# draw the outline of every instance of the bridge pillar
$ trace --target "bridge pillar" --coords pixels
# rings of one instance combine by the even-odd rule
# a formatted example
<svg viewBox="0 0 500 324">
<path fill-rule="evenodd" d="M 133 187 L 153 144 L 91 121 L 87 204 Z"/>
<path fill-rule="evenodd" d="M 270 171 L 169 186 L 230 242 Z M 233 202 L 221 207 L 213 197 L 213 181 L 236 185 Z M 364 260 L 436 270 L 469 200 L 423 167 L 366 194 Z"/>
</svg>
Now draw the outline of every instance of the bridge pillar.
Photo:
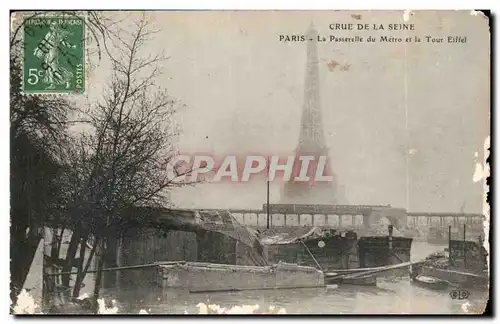
<svg viewBox="0 0 500 324">
<path fill-rule="evenodd" d="M 370 225 L 370 220 L 369 215 L 363 214 L 363 222 L 364 228 L 369 228 L 371 224 Z"/>
<path fill-rule="evenodd" d="M 370 228 L 380 220 L 380 218 L 381 218 L 379 213 L 372 212 L 368 214 L 363 214 L 363 224 L 365 228 Z"/>
</svg>

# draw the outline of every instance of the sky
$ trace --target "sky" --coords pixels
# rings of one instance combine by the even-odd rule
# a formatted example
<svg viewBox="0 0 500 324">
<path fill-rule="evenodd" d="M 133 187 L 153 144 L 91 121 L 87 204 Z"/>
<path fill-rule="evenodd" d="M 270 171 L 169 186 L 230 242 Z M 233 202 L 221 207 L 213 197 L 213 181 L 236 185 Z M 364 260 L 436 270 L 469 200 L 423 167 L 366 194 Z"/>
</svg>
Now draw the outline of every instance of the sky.
<svg viewBox="0 0 500 324">
<path fill-rule="evenodd" d="M 225 11 L 162 11 L 148 14 L 159 31 L 145 50 L 150 53 L 162 51 L 169 58 L 163 65 L 164 72 L 158 83 L 184 106 L 175 117 L 183 129 L 178 145 L 180 151 L 188 153 L 206 152 L 216 155 L 241 155 L 258 152 L 286 155 L 292 153 L 298 143 L 306 66 L 306 42 L 279 42 L 279 35 L 303 35 L 312 21 L 320 35 L 375 37 L 378 41 L 381 35 L 400 37 L 421 37 L 421 43 L 341 43 L 327 42 L 318 44 L 320 83 L 324 133 L 333 169 L 342 185 L 349 204 L 389 204 L 416 212 L 482 212 L 483 187 L 481 182 L 472 182 L 476 162 L 484 160 L 484 142 L 489 133 L 490 86 L 488 21 L 484 17 L 471 15 L 469 11 L 416 11 L 404 22 L 402 11 L 249 11 L 245 12 Z M 170 197 L 175 206 L 185 208 L 260 208 L 267 198 L 264 180 L 247 183 L 202 184 L 174 189 Z M 90 74 L 88 98 L 98 98 L 112 71 L 105 62 Z M 353 31 L 329 30 L 329 24 L 348 23 L 385 24 L 386 30 Z M 467 43 L 426 43 L 425 36 L 441 37 L 454 36 L 467 36 Z M 414 23 L 414 31 L 387 31 L 387 24 Z M 282 182 L 271 183 L 270 203 L 279 201 Z M 328 64 L 334 60 L 340 65 L 333 69 Z M 108 13 L 113 18 L 124 13 Z"/>
</svg>

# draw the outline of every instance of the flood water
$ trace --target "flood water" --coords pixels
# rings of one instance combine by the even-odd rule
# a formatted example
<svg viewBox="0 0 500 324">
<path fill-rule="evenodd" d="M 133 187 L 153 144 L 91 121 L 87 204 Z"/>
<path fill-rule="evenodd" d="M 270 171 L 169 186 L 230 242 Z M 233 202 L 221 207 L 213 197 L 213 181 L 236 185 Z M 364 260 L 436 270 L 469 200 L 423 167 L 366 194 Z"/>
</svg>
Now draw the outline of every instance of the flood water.
<svg viewBox="0 0 500 324">
<path fill-rule="evenodd" d="M 239 305 L 259 305 L 261 309 L 267 310 L 271 306 L 278 308 L 284 308 L 288 314 L 385 314 L 389 313 L 428 314 L 463 314 L 485 304 L 488 298 L 488 291 L 469 290 L 470 295 L 467 300 L 453 300 L 450 296 L 448 291 L 434 291 L 416 286 L 410 282 L 409 277 L 404 278 L 380 278 L 376 287 L 368 287 L 341 285 L 335 288 L 270 290 L 231 292 L 203 293 L 187 293 L 165 292 L 158 289 L 154 290 L 148 288 L 128 290 L 105 290 L 104 296 L 118 300 L 119 313 L 137 313 L 141 310 L 145 310 L 151 314 L 198 314 L 197 303 L 216 304 L 227 309 Z M 433 252 L 442 251 L 445 246 L 433 245 L 422 242 L 413 242 L 412 249 L 412 261 L 420 260 Z"/>
</svg>

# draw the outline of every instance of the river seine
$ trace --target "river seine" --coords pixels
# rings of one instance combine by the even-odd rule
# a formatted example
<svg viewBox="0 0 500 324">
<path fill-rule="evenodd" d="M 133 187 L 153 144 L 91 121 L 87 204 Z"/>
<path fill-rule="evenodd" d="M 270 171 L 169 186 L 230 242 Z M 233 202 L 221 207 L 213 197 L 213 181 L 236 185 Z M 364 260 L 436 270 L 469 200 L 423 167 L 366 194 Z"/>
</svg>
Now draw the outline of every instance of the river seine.
<svg viewBox="0 0 500 324">
<path fill-rule="evenodd" d="M 260 291 L 200 293 L 179 295 L 170 293 L 165 293 L 157 289 L 105 290 L 104 295 L 108 298 L 113 298 L 117 300 L 119 313 L 133 313 L 146 312 L 150 314 L 199 314 L 198 304 L 215 304 L 223 308 L 229 309 L 235 306 L 250 305 L 259 305 L 259 309 L 267 310 L 271 306 L 277 309 L 283 308 L 287 314 L 431 314 L 461 314 L 473 311 L 486 303 L 488 296 L 488 291 L 469 290 L 470 296 L 465 300 L 452 299 L 447 291 L 435 291 L 419 287 L 411 283 L 408 277 L 401 278 L 379 278 L 377 287 L 369 287 L 342 285 L 336 287 L 317 289 L 264 290 Z M 412 246 L 412 260 L 421 260 L 434 251 L 442 251 L 445 246 L 433 245 L 422 242 L 414 242 Z"/>
</svg>

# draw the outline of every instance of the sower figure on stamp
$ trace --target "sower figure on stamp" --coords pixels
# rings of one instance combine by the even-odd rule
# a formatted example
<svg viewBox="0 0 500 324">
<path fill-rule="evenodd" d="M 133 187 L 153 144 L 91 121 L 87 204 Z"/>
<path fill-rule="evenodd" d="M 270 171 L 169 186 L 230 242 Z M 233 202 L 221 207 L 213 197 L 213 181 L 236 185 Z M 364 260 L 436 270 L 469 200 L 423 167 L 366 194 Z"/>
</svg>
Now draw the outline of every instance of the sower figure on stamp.
<svg viewBox="0 0 500 324">
<path fill-rule="evenodd" d="M 34 50 L 34 55 L 39 58 L 44 60 L 45 66 L 42 82 L 48 85 L 46 89 L 55 89 L 55 86 L 65 84 L 67 89 L 70 87 L 73 76 L 72 72 L 67 70 L 59 61 L 59 51 L 63 48 L 76 48 L 76 45 L 73 45 L 66 41 L 66 37 L 72 33 L 60 27 L 56 22 L 52 22 L 50 26 L 50 30 L 44 37 L 41 43 Z"/>
</svg>

